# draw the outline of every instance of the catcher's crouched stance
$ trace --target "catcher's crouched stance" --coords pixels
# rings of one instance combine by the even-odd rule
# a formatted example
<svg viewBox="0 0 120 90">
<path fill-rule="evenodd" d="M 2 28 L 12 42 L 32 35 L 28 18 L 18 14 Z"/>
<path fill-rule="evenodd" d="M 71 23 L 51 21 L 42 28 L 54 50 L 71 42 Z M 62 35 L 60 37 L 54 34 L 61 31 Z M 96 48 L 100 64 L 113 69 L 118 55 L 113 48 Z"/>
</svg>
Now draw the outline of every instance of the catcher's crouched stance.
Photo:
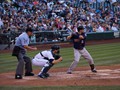
<svg viewBox="0 0 120 90">
<path fill-rule="evenodd" d="M 42 78 L 46 78 L 49 77 L 49 74 L 47 73 L 51 67 L 55 64 L 56 64 L 62 61 L 62 58 L 59 54 L 60 50 L 59 52 L 60 46 L 58 45 L 53 45 L 51 48 L 51 50 L 46 50 L 39 53 L 34 57 L 32 61 L 33 65 L 37 66 L 41 66 L 42 68 L 39 74 L 38 73 L 38 77 Z"/>
</svg>

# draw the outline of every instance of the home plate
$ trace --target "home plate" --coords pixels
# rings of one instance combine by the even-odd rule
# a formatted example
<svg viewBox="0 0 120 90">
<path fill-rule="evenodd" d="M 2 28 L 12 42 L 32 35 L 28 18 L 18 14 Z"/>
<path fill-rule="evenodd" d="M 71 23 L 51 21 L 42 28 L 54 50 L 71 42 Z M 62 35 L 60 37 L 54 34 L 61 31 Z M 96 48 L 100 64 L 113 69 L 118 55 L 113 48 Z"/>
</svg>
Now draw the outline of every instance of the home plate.
<svg viewBox="0 0 120 90">
<path fill-rule="evenodd" d="M 38 78 L 36 77 L 23 77 L 24 80 L 36 80 Z"/>
<path fill-rule="evenodd" d="M 109 69 L 104 69 L 102 70 L 96 70 L 99 72 L 109 72 L 114 71 Z"/>
<path fill-rule="evenodd" d="M 96 75 L 104 75 L 102 76 L 106 75 L 105 76 L 107 75 L 111 75 L 107 73 L 100 73 Z"/>
</svg>

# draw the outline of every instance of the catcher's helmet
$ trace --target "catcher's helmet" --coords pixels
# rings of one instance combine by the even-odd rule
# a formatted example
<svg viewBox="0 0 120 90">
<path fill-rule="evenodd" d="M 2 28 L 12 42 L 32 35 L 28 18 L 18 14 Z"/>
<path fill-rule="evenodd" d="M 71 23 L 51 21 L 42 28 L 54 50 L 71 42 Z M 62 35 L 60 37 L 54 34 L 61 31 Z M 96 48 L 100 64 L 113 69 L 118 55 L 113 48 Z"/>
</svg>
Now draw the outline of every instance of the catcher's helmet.
<svg viewBox="0 0 120 90">
<path fill-rule="evenodd" d="M 53 50 L 57 50 L 60 49 L 60 46 L 58 45 L 54 45 L 50 48 Z"/>
</svg>

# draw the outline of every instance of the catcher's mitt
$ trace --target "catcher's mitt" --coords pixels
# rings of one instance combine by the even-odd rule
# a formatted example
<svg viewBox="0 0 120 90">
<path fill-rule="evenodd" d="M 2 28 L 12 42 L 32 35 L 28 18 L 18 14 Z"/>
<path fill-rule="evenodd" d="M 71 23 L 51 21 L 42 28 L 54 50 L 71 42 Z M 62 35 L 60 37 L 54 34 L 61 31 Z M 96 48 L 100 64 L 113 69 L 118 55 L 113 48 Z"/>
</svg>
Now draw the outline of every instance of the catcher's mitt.
<svg viewBox="0 0 120 90">
<path fill-rule="evenodd" d="M 59 55 L 54 55 L 55 60 L 59 59 L 61 56 Z"/>
</svg>

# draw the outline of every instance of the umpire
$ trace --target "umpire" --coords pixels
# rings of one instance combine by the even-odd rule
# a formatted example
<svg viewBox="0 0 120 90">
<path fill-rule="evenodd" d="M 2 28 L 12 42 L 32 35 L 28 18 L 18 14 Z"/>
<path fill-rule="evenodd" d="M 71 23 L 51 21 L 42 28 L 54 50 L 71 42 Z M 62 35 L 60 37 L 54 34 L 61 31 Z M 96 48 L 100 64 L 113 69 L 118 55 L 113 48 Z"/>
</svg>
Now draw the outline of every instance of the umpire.
<svg viewBox="0 0 120 90">
<path fill-rule="evenodd" d="M 31 59 L 30 58 L 26 56 L 26 49 L 34 50 L 38 50 L 37 49 L 36 47 L 32 47 L 28 46 L 29 42 L 29 37 L 32 36 L 33 32 L 34 31 L 30 28 L 27 28 L 25 33 L 24 31 L 21 35 L 20 34 L 16 41 L 15 46 L 12 53 L 12 56 L 16 56 L 18 60 L 18 64 L 16 70 L 15 79 L 22 79 L 23 74 L 24 70 L 24 63 L 25 65 L 25 76 L 34 76 L 34 74 L 32 72 L 32 68 Z"/>
</svg>

